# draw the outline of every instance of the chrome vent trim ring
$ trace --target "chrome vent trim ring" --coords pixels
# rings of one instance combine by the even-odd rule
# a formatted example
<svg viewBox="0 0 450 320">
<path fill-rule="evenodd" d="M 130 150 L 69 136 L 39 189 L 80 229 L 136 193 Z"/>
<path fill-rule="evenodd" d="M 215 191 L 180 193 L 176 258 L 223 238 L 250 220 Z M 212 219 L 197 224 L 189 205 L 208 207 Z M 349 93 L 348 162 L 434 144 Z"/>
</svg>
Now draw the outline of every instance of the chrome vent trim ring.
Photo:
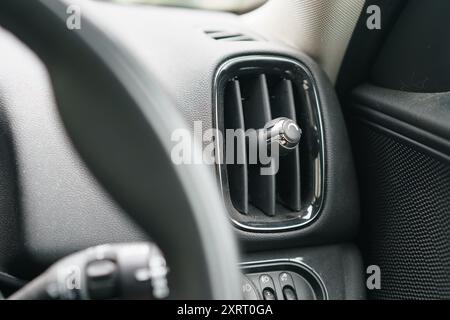
<svg viewBox="0 0 450 320">
<path fill-rule="evenodd" d="M 312 99 L 311 103 L 315 114 L 315 122 L 317 129 L 319 145 L 317 156 L 314 162 L 314 170 L 313 174 L 314 180 L 314 197 L 308 206 L 307 206 L 295 217 L 283 220 L 267 222 L 241 221 L 235 217 L 237 212 L 231 203 L 229 195 L 225 189 L 227 183 L 226 178 L 226 164 L 222 164 L 221 152 L 216 152 L 217 160 L 217 173 L 219 180 L 219 184 L 224 201 L 229 211 L 235 211 L 234 214 L 230 214 L 231 222 L 238 228 L 246 231 L 259 232 L 273 232 L 288 231 L 303 228 L 310 224 L 319 217 L 323 204 L 325 193 L 325 148 L 322 116 L 320 108 L 320 101 L 317 90 L 315 81 L 309 69 L 299 61 L 292 58 L 280 56 L 260 55 L 250 55 L 231 58 L 220 65 L 215 75 L 213 87 L 214 127 L 217 132 L 217 136 L 221 136 L 219 131 L 223 130 L 223 120 L 220 116 L 221 100 L 221 93 L 224 89 L 224 83 L 230 79 L 227 76 L 232 68 L 239 64 L 258 64 L 263 65 L 267 63 L 273 65 L 277 63 L 290 64 L 302 72 L 304 77 L 308 82 L 310 87 Z M 216 140 L 216 150 L 222 150 L 221 141 Z"/>
</svg>

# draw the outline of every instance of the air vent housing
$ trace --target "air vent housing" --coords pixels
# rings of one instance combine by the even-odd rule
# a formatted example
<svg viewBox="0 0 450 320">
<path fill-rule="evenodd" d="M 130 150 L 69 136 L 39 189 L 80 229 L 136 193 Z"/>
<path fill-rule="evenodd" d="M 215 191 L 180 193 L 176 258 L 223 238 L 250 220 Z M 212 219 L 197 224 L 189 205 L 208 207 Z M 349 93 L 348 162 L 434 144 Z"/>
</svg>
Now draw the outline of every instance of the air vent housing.
<svg viewBox="0 0 450 320">
<path fill-rule="evenodd" d="M 220 68 L 216 78 L 215 90 L 216 104 L 216 127 L 226 136 L 226 129 L 263 129 L 266 123 L 275 118 L 284 117 L 295 120 L 304 133 L 298 147 L 287 155 L 280 158 L 278 172 L 274 175 L 261 175 L 261 164 L 251 164 L 248 158 L 248 137 L 237 135 L 233 143 L 235 160 L 231 163 L 221 163 L 218 168 L 225 202 L 231 215 L 232 220 L 238 227 L 255 231 L 287 230 L 301 227 L 312 221 L 319 213 L 323 198 L 324 167 L 323 158 L 323 137 L 320 116 L 320 111 L 313 80 L 309 72 L 301 63 L 287 58 L 277 57 L 248 56 L 233 59 L 227 62 Z M 224 161 L 227 157 L 227 139 L 217 145 Z M 240 162 L 236 157 L 238 151 L 244 155 Z"/>
</svg>

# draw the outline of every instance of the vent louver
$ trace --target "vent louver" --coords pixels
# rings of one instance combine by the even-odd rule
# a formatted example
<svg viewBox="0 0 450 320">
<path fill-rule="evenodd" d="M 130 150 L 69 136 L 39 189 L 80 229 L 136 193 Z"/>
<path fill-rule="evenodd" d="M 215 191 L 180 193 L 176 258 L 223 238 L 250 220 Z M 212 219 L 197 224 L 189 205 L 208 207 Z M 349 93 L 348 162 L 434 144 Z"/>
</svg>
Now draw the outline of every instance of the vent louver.
<svg viewBox="0 0 450 320">
<path fill-rule="evenodd" d="M 205 30 L 204 33 L 214 40 L 223 41 L 256 41 L 259 40 L 252 36 L 239 32 L 230 31 L 224 30 Z"/>
<path fill-rule="evenodd" d="M 298 147 L 280 159 L 278 172 L 274 175 L 261 175 L 261 164 L 249 164 L 246 136 L 236 135 L 234 143 L 234 161 L 221 166 L 224 195 L 232 212 L 232 219 L 241 226 L 257 229 L 286 228 L 303 224 L 316 214 L 321 199 L 322 171 L 320 124 L 318 120 L 318 111 L 314 108 L 315 98 L 310 89 L 309 77 L 305 71 L 287 60 L 275 61 L 260 58 L 259 62 L 248 57 L 234 63 L 230 63 L 221 73 L 218 96 L 219 128 L 223 130 L 230 129 L 241 129 L 245 131 L 249 129 L 262 129 L 270 120 L 283 117 L 295 120 L 303 131 L 304 135 Z M 243 159 L 239 162 L 236 154 L 243 154 Z M 226 153 L 226 141 L 222 149 Z"/>
</svg>

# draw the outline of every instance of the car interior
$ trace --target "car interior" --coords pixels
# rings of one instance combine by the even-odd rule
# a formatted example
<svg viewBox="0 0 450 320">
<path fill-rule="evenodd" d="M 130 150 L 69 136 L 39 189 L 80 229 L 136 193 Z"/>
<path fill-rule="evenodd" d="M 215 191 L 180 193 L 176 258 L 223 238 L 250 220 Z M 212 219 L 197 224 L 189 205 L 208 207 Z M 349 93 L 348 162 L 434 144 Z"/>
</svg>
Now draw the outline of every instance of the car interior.
<svg viewBox="0 0 450 320">
<path fill-rule="evenodd" d="M 450 1 L 440 0 L 213 0 L 1 0 L 0 5 L 0 298 L 17 300 L 140 299 L 165 300 L 297 300 L 450 299 L 450 41 L 445 35 L 450 28 Z M 266 151 L 268 162 L 259 157 Z"/>
</svg>

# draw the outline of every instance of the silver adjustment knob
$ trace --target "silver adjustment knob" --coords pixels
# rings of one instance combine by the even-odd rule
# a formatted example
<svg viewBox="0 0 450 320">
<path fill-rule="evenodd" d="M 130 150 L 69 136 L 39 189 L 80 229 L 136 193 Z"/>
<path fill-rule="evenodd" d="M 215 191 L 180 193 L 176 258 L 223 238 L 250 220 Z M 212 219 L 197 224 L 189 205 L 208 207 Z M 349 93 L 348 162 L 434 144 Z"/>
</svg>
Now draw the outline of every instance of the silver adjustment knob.
<svg viewBox="0 0 450 320">
<path fill-rule="evenodd" d="M 285 117 L 281 117 L 272 120 L 266 124 L 264 128 L 265 132 L 264 137 L 268 147 L 271 148 L 275 142 L 277 145 L 278 143 L 280 155 L 286 155 L 297 147 L 301 139 L 302 131 L 295 121 Z"/>
</svg>

